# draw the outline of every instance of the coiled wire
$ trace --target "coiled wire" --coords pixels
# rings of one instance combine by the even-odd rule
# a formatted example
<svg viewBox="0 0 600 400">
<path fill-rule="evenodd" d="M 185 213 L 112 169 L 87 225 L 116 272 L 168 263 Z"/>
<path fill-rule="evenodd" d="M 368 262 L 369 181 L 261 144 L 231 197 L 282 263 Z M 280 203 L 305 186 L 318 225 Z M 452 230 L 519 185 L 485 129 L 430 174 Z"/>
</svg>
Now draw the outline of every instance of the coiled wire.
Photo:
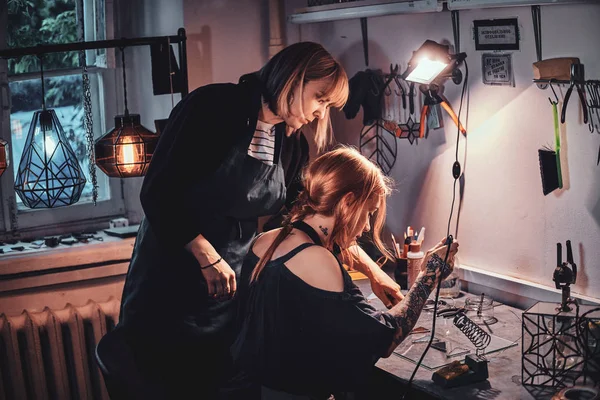
<svg viewBox="0 0 600 400">
<path fill-rule="evenodd" d="M 454 325 L 471 341 L 476 348 L 476 354 L 478 355 L 482 354 L 485 348 L 490 344 L 491 340 L 491 336 L 470 319 L 463 313 L 458 313 L 455 317 L 453 321 Z"/>
</svg>

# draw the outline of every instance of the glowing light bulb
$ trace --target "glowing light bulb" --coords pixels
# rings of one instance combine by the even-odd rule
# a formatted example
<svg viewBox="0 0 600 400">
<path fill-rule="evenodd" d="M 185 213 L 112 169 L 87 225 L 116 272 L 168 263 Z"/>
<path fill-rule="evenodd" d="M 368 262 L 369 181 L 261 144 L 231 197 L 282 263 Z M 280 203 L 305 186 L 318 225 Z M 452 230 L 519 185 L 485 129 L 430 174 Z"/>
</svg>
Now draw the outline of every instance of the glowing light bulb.
<svg viewBox="0 0 600 400">
<path fill-rule="evenodd" d="M 420 59 L 417 65 L 413 71 L 409 75 L 405 80 L 423 84 L 429 84 L 446 68 L 448 64 L 440 61 L 434 60 L 429 59 L 429 57 L 425 56 Z"/>
<path fill-rule="evenodd" d="M 50 157 L 52 156 L 55 150 L 56 146 L 56 144 L 52 136 L 46 136 L 44 141 L 44 145 L 45 151 L 47 156 Z"/>
<path fill-rule="evenodd" d="M 130 173 L 134 171 L 134 169 L 139 168 L 139 165 L 142 159 L 142 155 L 143 147 L 141 143 L 134 142 L 134 138 L 126 136 L 122 138 L 122 143 L 118 145 L 117 163 L 121 171 L 125 173 Z"/>
</svg>

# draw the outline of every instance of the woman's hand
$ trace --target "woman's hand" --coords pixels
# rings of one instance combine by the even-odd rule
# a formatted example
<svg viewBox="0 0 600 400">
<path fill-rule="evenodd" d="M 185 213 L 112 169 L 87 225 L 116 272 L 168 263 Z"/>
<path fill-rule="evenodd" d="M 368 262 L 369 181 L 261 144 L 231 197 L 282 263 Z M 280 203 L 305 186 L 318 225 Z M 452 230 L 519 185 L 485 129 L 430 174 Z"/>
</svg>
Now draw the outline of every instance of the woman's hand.
<svg viewBox="0 0 600 400">
<path fill-rule="evenodd" d="M 202 268 L 201 271 L 207 283 L 208 295 L 217 299 L 218 300 L 222 300 L 231 298 L 237 290 L 235 273 L 226 261 L 221 258 L 221 260 L 215 264 L 207 268 Z"/>
<path fill-rule="evenodd" d="M 355 258 L 354 268 L 367 276 L 370 281 L 373 293 L 378 297 L 388 309 L 399 303 L 404 297 L 401 292 L 400 286 L 374 261 L 367 254 L 358 244 L 354 244 L 345 251 L 350 252 L 351 256 Z"/>
<path fill-rule="evenodd" d="M 446 243 L 446 238 L 444 238 L 430 250 L 426 252 L 423 262 L 425 263 L 427 269 L 433 268 L 438 279 L 441 273 L 442 277 L 442 280 L 449 276 L 454 267 L 454 258 L 458 250 L 459 245 L 457 241 L 455 240 L 451 243 L 446 266 L 442 265 L 449 247 Z M 429 262 L 434 255 L 440 258 L 441 262 Z"/>
<path fill-rule="evenodd" d="M 226 261 L 222 259 L 212 245 L 206 239 L 200 234 L 184 246 L 197 260 L 202 273 L 207 283 L 207 287 L 208 295 L 219 300 L 223 300 L 233 297 L 237 289 L 235 273 Z"/>
<path fill-rule="evenodd" d="M 401 292 L 400 286 L 384 271 L 379 268 L 373 268 L 371 271 L 370 282 L 373 293 L 380 299 L 387 308 L 390 308 L 399 303 L 404 297 Z"/>
</svg>

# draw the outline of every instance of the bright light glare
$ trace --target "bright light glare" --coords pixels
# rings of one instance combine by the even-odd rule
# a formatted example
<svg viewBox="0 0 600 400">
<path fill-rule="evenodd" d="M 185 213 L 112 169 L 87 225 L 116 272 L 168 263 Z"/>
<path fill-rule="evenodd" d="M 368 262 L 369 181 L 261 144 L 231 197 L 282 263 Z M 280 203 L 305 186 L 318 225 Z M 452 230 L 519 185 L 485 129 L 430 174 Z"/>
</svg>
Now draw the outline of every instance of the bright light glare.
<svg viewBox="0 0 600 400">
<path fill-rule="evenodd" d="M 429 84 L 446 68 L 448 64 L 440 61 L 435 61 L 425 57 L 420 60 L 415 68 L 409 75 L 406 79 L 408 81 L 414 82 L 422 84 Z"/>
<path fill-rule="evenodd" d="M 130 174 L 135 168 L 139 168 L 141 160 L 143 160 L 143 145 L 140 143 L 136 143 L 132 137 L 128 136 L 121 137 L 121 143 L 117 147 L 116 161 L 122 171 Z"/>
<path fill-rule="evenodd" d="M 45 150 L 46 154 L 48 157 L 52 157 L 53 154 L 57 145 L 54 141 L 54 139 L 50 136 L 46 136 L 45 139 Z"/>
</svg>

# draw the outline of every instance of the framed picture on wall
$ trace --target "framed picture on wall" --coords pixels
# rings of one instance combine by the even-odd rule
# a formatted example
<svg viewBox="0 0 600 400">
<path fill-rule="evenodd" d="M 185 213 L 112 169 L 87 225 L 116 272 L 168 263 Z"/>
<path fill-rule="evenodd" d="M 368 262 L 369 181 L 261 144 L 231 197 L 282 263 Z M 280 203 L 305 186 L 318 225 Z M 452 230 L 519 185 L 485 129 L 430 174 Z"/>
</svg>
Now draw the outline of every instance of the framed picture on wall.
<svg viewBox="0 0 600 400">
<path fill-rule="evenodd" d="M 501 51 L 514 50 L 519 50 L 519 42 L 520 38 L 518 22 L 518 18 L 509 18 L 505 19 L 473 20 L 475 47 L 477 51 L 492 51 L 497 50 Z"/>
<path fill-rule="evenodd" d="M 512 54 L 508 53 L 482 53 L 482 80 L 485 85 L 498 85 L 515 86 L 512 59 Z"/>
</svg>

